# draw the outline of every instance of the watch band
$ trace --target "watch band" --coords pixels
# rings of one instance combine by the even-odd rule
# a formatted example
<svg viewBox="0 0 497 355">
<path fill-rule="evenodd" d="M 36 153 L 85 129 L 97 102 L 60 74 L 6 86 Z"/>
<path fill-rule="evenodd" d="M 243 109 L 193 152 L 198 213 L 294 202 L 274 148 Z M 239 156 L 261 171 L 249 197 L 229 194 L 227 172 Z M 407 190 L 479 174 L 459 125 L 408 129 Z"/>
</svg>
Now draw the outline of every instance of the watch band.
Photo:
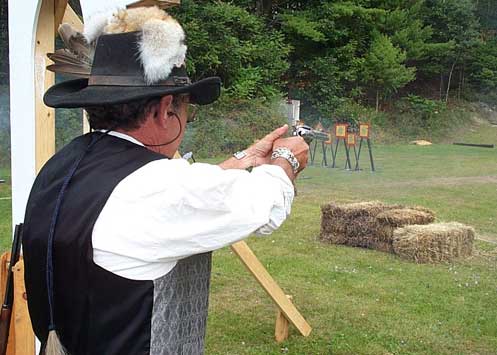
<svg viewBox="0 0 497 355">
<path fill-rule="evenodd" d="M 274 150 L 271 156 L 271 159 L 275 159 L 280 158 L 286 159 L 290 164 L 295 174 L 297 173 L 300 166 L 300 165 L 298 161 L 294 155 L 290 150 L 290 149 L 283 147 L 281 147 Z"/>
</svg>

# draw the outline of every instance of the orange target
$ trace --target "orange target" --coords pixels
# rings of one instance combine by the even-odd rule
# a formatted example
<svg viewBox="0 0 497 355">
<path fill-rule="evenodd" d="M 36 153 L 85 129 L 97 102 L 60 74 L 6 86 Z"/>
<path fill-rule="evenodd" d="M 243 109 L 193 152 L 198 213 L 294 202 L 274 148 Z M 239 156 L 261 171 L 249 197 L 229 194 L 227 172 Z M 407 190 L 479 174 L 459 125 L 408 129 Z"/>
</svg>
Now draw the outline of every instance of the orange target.
<svg viewBox="0 0 497 355">
<path fill-rule="evenodd" d="M 360 123 L 359 126 L 359 137 L 362 138 L 369 138 L 370 136 L 370 124 L 366 123 Z"/>
<path fill-rule="evenodd" d="M 335 134 L 336 138 L 346 138 L 347 134 L 347 130 L 348 124 L 335 124 Z"/>
</svg>

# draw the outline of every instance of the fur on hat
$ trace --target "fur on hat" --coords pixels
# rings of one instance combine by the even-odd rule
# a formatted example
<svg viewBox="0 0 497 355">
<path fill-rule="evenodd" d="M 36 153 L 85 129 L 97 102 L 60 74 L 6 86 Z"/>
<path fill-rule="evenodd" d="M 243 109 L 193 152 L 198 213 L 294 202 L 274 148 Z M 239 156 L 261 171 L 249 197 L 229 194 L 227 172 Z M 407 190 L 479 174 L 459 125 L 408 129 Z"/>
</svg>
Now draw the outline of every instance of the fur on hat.
<svg viewBox="0 0 497 355">
<path fill-rule="evenodd" d="M 93 43 L 100 35 L 105 34 L 121 33 L 137 31 L 141 31 L 141 39 L 139 42 L 139 56 L 143 67 L 145 78 L 148 84 L 152 84 L 165 79 L 169 76 L 173 67 L 179 67 L 185 64 L 185 60 L 187 48 L 185 44 L 185 34 L 180 24 L 172 17 L 163 10 L 159 9 L 156 5 L 152 7 L 142 7 L 120 10 L 111 16 L 107 14 L 100 14 L 92 17 L 84 28 L 84 36 L 89 43 Z"/>
</svg>

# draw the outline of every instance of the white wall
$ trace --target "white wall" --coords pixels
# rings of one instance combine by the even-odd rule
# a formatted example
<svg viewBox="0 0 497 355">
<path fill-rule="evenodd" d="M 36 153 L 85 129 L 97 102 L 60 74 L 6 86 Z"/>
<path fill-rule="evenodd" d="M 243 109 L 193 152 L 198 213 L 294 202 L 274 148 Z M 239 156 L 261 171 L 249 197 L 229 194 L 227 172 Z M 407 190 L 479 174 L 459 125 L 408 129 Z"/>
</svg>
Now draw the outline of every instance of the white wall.
<svg viewBox="0 0 497 355">
<path fill-rule="evenodd" d="M 34 97 L 35 93 L 34 80 L 34 41 L 38 14 L 41 1 L 35 0 L 9 0 L 9 52 L 10 74 L 10 108 L 12 167 L 12 216 L 14 225 L 23 220 L 25 207 L 31 186 L 35 177 L 35 102 Z"/>
</svg>

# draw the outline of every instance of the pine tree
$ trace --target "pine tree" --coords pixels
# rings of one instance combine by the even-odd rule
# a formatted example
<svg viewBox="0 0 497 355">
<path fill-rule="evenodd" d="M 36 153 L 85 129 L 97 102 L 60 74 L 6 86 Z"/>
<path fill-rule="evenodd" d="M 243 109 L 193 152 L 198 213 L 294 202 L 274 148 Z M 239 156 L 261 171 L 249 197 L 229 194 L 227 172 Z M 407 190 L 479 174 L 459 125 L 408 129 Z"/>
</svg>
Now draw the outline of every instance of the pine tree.
<svg viewBox="0 0 497 355">
<path fill-rule="evenodd" d="M 364 81 L 370 85 L 376 92 L 376 111 L 379 111 L 379 105 L 380 97 L 394 92 L 404 86 L 415 78 L 415 68 L 409 68 L 404 65 L 406 58 L 406 53 L 393 45 L 388 36 L 380 34 L 378 34 L 372 42 L 369 53 L 366 55 L 364 63 Z"/>
</svg>

